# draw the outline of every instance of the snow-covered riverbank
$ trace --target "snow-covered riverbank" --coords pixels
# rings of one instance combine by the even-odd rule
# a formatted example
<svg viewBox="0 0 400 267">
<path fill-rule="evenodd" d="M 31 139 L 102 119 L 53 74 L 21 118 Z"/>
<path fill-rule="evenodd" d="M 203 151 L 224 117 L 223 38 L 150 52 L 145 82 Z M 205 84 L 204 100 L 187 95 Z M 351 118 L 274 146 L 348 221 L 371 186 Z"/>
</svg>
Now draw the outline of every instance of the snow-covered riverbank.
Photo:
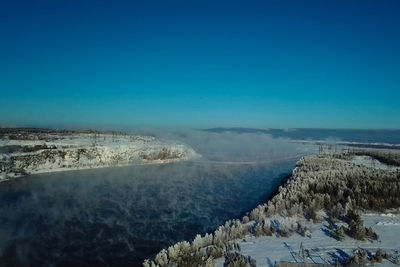
<svg viewBox="0 0 400 267">
<path fill-rule="evenodd" d="M 397 167 L 388 166 L 385 162 L 391 162 L 398 165 L 399 152 L 358 151 L 302 157 L 298 162 L 291 176 L 279 190 L 267 203 L 260 205 L 240 220 L 232 220 L 219 227 L 214 233 L 196 237 L 192 242 L 180 242 L 159 253 L 152 262 L 147 260 L 143 265 L 147 267 L 166 266 L 275 266 L 291 266 L 309 264 L 338 265 L 364 265 L 368 262 L 388 266 L 398 265 L 400 258 L 400 227 L 400 217 L 399 213 L 400 203 L 400 173 Z M 379 163 L 373 158 L 380 158 Z M 387 211 L 395 211 L 389 215 Z"/>
<path fill-rule="evenodd" d="M 258 267 L 271 267 L 281 262 L 311 263 L 325 265 L 333 265 L 340 264 L 350 258 L 357 250 L 364 250 L 371 254 L 375 254 L 380 249 L 390 254 L 389 259 L 382 259 L 381 266 L 399 266 L 395 262 L 399 260 L 400 254 L 400 242 L 398 239 L 400 236 L 400 214 L 381 214 L 376 213 L 372 214 L 364 214 L 362 218 L 366 227 L 371 227 L 380 237 L 380 241 L 372 241 L 368 240 L 362 241 L 347 237 L 341 241 L 336 240 L 331 234 L 328 221 L 324 220 L 316 223 L 308 223 L 309 231 L 308 237 L 296 233 L 288 237 L 270 236 L 255 237 L 250 235 L 242 239 L 234 241 L 240 246 L 240 254 L 255 260 Z M 223 257 L 215 261 L 215 267 L 222 267 L 225 260 Z"/>
<path fill-rule="evenodd" d="M 25 132 L 18 136 L 4 134 L 0 140 L 0 181 L 28 174 L 60 171 L 125 165 L 132 164 L 163 163 L 191 159 L 199 156 L 192 148 L 184 144 L 164 141 L 148 136 L 135 136 L 112 133 L 70 133 L 51 132 L 49 133 L 37 133 Z"/>
</svg>

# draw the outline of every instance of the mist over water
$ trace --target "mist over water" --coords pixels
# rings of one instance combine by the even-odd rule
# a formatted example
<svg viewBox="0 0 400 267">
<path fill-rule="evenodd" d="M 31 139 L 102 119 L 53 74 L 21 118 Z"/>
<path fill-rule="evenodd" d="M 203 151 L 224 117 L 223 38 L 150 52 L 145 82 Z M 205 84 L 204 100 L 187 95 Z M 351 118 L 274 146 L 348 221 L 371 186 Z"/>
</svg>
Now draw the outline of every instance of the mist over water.
<svg viewBox="0 0 400 267">
<path fill-rule="evenodd" d="M 163 138 L 187 143 L 195 148 L 203 157 L 191 161 L 159 165 L 141 165 L 113 168 L 72 171 L 47 174 L 33 175 L 0 184 L 0 263 L 11 266 L 99 266 L 140 266 L 142 261 L 177 241 L 193 239 L 195 235 L 214 231 L 216 227 L 230 219 L 239 218 L 259 204 L 265 202 L 270 194 L 287 174 L 289 174 L 300 156 L 310 152 L 303 147 L 297 147 L 284 140 L 277 140 L 267 135 L 252 134 L 240 135 L 232 133 L 223 134 L 209 133 L 183 132 L 176 133 L 164 132 Z"/>
<path fill-rule="evenodd" d="M 150 135 L 159 138 L 169 140 L 176 140 L 189 145 L 193 147 L 196 151 L 202 155 L 202 161 L 207 160 L 217 162 L 236 162 L 269 163 L 272 161 L 278 161 L 288 159 L 296 158 L 306 154 L 314 153 L 316 148 L 312 146 L 296 144 L 286 137 L 282 138 L 273 138 L 272 135 L 261 132 L 237 132 L 233 131 L 221 132 L 215 132 L 199 130 L 177 129 L 167 129 L 143 128 L 131 131 L 136 134 Z"/>
</svg>

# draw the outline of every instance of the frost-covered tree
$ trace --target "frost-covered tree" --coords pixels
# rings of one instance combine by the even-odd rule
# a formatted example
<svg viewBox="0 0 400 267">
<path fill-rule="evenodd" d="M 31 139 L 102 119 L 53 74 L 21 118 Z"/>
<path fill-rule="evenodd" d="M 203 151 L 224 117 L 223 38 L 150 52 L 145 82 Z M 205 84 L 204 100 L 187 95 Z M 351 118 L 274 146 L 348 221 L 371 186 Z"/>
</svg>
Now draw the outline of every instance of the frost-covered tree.
<svg viewBox="0 0 400 267">
<path fill-rule="evenodd" d="M 168 265 L 168 255 L 166 250 L 165 249 L 161 250 L 156 256 L 155 259 L 155 263 L 159 265 L 161 267 L 169 266 Z"/>
<path fill-rule="evenodd" d="M 345 239 L 345 230 L 343 226 L 339 226 L 341 227 L 336 228 L 333 233 L 334 238 L 338 240 L 339 241 L 341 241 Z"/>
<path fill-rule="evenodd" d="M 192 243 L 192 249 L 196 251 L 197 250 L 198 250 L 203 247 L 203 237 L 202 239 L 201 235 L 197 234 L 199 235 L 196 235 L 196 236 Z"/>
</svg>

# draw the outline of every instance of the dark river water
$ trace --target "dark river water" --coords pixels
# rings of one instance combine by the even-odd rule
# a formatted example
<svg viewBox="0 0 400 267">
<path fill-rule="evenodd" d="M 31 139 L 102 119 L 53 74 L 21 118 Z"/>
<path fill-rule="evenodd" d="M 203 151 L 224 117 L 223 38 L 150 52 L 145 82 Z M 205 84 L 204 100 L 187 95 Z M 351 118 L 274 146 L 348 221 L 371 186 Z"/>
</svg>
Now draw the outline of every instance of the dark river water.
<svg viewBox="0 0 400 267">
<path fill-rule="evenodd" d="M 192 240 L 197 233 L 203 234 L 212 231 L 227 220 L 240 217 L 261 203 L 265 202 L 271 193 L 287 174 L 293 169 L 296 159 L 278 163 L 262 164 L 239 164 L 196 162 L 185 162 L 160 165 L 152 165 L 73 171 L 48 174 L 33 175 L 0 184 L 0 266 L 140 266 L 145 258 L 151 257 L 161 249 L 181 240 Z"/>
</svg>

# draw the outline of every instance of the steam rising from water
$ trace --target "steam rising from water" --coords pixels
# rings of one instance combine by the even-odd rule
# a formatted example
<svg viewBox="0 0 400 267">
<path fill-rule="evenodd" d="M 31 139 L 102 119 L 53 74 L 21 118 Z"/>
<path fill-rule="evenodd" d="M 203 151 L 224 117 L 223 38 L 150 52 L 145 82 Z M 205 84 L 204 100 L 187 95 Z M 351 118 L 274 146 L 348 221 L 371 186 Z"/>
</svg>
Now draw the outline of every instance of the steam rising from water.
<svg viewBox="0 0 400 267">
<path fill-rule="evenodd" d="M 191 145 L 196 151 L 202 155 L 205 160 L 235 162 L 251 162 L 264 163 L 298 156 L 315 152 L 315 148 L 311 146 L 307 146 L 292 142 L 288 139 L 282 138 L 274 138 L 269 134 L 254 132 L 256 133 L 248 133 L 224 132 L 218 133 L 199 130 L 175 129 L 152 129 L 136 129 L 134 133 L 154 136 L 160 138 L 171 140 L 178 140 L 184 143 Z"/>
<path fill-rule="evenodd" d="M 265 134 L 241 134 L 227 133 L 221 134 L 196 131 L 166 131 L 144 130 L 151 134 L 165 139 L 178 140 L 190 145 L 204 157 L 200 160 L 162 165 L 152 165 L 102 169 L 35 175 L 0 184 L 0 263 L 15 266 L 37 266 L 66 265 L 89 266 L 94 265 L 137 266 L 147 257 L 151 256 L 162 248 L 181 240 L 191 239 L 198 233 L 210 232 L 226 220 L 239 217 L 259 204 L 264 202 L 285 174 L 289 173 L 300 155 L 309 151 L 284 140 L 277 140 Z M 234 162 L 238 163 L 245 161 L 253 164 L 226 164 Z"/>
</svg>

